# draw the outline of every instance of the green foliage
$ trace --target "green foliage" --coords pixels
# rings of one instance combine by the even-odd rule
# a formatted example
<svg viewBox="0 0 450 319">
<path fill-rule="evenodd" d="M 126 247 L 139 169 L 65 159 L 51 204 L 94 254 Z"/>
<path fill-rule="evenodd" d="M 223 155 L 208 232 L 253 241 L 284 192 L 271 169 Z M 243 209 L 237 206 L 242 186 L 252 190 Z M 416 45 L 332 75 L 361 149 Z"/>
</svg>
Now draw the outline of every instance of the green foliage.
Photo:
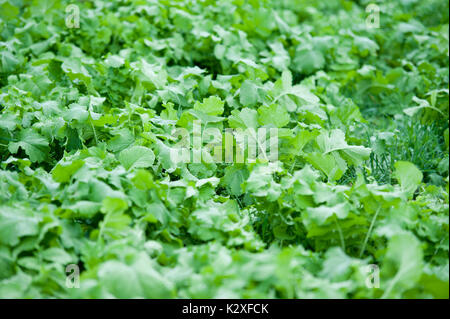
<svg viewBox="0 0 450 319">
<path fill-rule="evenodd" d="M 0 298 L 449 298 L 449 257 L 448 2 L 442 0 L 420 1 L 375 1 L 380 8 L 380 29 L 366 26 L 368 0 L 168 1 L 79 1 L 80 25 L 72 29 L 67 23 L 69 0 L 49 1 L 0 1 Z M 193 136 L 195 120 L 201 120 L 201 129 L 278 129 L 278 160 L 258 159 L 252 163 L 212 162 L 210 149 L 205 148 L 201 163 L 175 161 L 171 155 L 184 139 L 175 132 L 182 130 Z M 374 264 L 380 267 L 380 288 L 368 288 L 366 267 Z M 66 266 L 77 266 L 80 271 L 80 288 L 69 288 Z M 247 154 L 250 149 L 232 141 L 232 148 Z M 260 146 L 268 141 L 247 135 Z"/>
</svg>

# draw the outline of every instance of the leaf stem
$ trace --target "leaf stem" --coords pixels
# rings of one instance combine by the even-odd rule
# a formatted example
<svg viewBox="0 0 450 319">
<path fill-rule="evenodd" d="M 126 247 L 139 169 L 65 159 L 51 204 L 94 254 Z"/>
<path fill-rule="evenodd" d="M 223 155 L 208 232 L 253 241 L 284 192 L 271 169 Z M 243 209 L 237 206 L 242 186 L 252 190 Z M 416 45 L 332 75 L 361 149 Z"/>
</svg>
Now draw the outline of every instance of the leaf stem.
<svg viewBox="0 0 450 319">
<path fill-rule="evenodd" d="M 98 138 L 96 132 L 96 130 L 93 124 L 92 119 L 90 116 L 89 121 L 93 130 L 94 138 L 96 142 L 96 145 L 98 145 Z"/>
<path fill-rule="evenodd" d="M 398 280 L 402 272 L 399 270 L 394 277 L 390 282 L 388 287 L 383 294 L 380 299 L 386 299 L 389 295 L 394 286 Z"/>
<path fill-rule="evenodd" d="M 369 229 L 366 235 L 365 239 L 361 248 L 359 258 L 361 258 L 364 252 L 369 238 L 370 238 L 370 234 L 371 232 L 377 217 L 381 208 L 381 205 L 377 210 L 373 218 L 372 219 Z"/>
<path fill-rule="evenodd" d="M 344 252 L 345 252 L 346 248 L 345 242 L 341 227 L 340 226 L 338 222 L 338 220 L 336 216 L 335 217 L 335 221 L 339 235 L 341 243 L 341 246 Z"/>
</svg>

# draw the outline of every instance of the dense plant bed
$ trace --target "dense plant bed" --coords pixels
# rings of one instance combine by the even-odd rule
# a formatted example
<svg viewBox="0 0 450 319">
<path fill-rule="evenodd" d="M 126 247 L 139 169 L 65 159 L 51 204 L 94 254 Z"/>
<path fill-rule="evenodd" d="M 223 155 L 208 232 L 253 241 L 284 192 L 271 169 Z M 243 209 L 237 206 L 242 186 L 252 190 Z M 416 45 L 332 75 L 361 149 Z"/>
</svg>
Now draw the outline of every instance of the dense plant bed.
<svg viewBox="0 0 450 319">
<path fill-rule="evenodd" d="M 194 1 L 189 0 L 59 1 L 0 0 L 0 298 L 449 298 L 449 140 L 448 119 L 449 49 L 448 2 L 443 0 L 417 1 L 273 0 Z M 182 145 L 188 157 L 176 158 Z M 251 142 L 256 144 L 256 158 L 252 156 Z M 269 145 L 275 152 L 264 152 Z"/>
</svg>

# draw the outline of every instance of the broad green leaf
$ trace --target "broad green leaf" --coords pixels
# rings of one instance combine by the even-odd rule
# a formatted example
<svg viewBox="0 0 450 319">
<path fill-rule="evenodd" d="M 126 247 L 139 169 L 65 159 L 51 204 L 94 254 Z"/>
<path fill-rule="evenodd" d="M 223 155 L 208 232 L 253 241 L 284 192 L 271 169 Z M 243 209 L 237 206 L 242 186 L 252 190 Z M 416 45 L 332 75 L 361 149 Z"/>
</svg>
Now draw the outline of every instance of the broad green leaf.
<svg viewBox="0 0 450 319">
<path fill-rule="evenodd" d="M 257 111 L 249 108 L 243 108 L 243 109 L 239 111 L 237 110 L 233 110 L 228 120 L 230 127 L 235 128 L 240 128 L 244 129 L 251 128 L 256 129 L 258 126 L 258 115 Z"/>
<path fill-rule="evenodd" d="M 239 168 L 235 166 L 230 166 L 225 169 L 225 174 L 222 179 L 222 184 L 229 189 L 230 193 L 235 196 L 238 196 L 243 194 L 242 188 L 241 185 L 248 177 L 248 170 L 244 168 Z"/>
<path fill-rule="evenodd" d="M 21 147 L 29 157 L 32 162 L 42 162 L 46 158 L 49 144 L 46 138 L 45 138 L 33 130 L 31 129 L 20 131 L 17 142 L 11 142 L 8 148 L 11 153 L 17 153 L 19 150 Z"/>
<path fill-rule="evenodd" d="M 258 102 L 258 89 L 256 85 L 250 81 L 246 80 L 242 84 L 240 88 L 240 103 L 245 106 L 251 106 Z"/>
<path fill-rule="evenodd" d="M 325 132 L 319 135 L 316 140 L 320 148 L 324 153 L 324 155 L 335 152 L 339 152 L 342 156 L 352 164 L 359 165 L 363 162 L 361 161 L 368 159 L 368 158 L 372 150 L 363 146 L 348 145 L 345 139 L 345 133 L 338 129 L 335 129 L 330 132 L 331 133 Z"/>
<path fill-rule="evenodd" d="M 337 180 L 341 178 L 347 169 L 347 165 L 345 161 L 341 157 L 337 156 L 333 156 L 332 154 L 321 154 L 317 152 L 312 152 L 314 153 L 309 153 L 305 155 L 305 157 L 309 163 L 326 174 L 329 180 Z"/>
<path fill-rule="evenodd" d="M 92 79 L 91 75 L 85 67 L 82 62 L 79 58 L 68 58 L 66 59 L 65 59 L 61 66 L 62 69 L 72 81 L 77 80 L 79 80 L 83 82 L 87 85 L 89 85 Z"/>
<path fill-rule="evenodd" d="M 70 181 L 70 180 L 74 173 L 78 171 L 84 164 L 84 160 L 75 160 L 70 163 L 71 164 L 67 163 L 61 164 L 56 165 L 54 169 L 52 171 L 52 176 L 54 180 L 60 183 L 64 183 Z"/>
<path fill-rule="evenodd" d="M 258 115 L 259 113 L 258 122 L 262 125 L 272 125 L 279 128 L 286 126 L 290 121 L 290 117 L 288 112 L 281 106 L 277 104 L 272 104 L 269 106 L 262 106 L 258 108 Z"/>
<path fill-rule="evenodd" d="M 395 235 L 389 240 L 386 255 L 383 262 L 381 274 L 385 279 L 383 287 L 384 292 L 382 297 L 390 298 L 392 293 L 399 290 L 403 290 L 414 287 L 415 283 L 419 280 L 422 273 L 423 261 L 422 262 L 423 254 L 419 242 L 415 236 L 410 233 L 401 234 Z"/>
<path fill-rule="evenodd" d="M 18 299 L 22 298 L 26 296 L 26 292 L 31 284 L 32 282 L 32 277 L 22 272 L 20 272 L 14 276 L 4 280 L 0 281 L 0 298 L 5 299 Z"/>
<path fill-rule="evenodd" d="M 318 70 L 323 68 L 325 64 L 325 60 L 323 55 L 320 51 L 314 50 L 302 49 L 296 51 L 295 56 L 293 62 L 294 67 L 296 71 L 307 74 L 310 74 Z"/>
<path fill-rule="evenodd" d="M 349 212 L 350 206 L 346 203 L 342 203 L 331 207 L 323 205 L 318 207 L 310 207 L 306 209 L 306 213 L 303 218 L 304 225 L 308 227 L 312 224 L 318 225 L 322 225 L 329 220 L 332 216 L 336 216 L 338 219 L 342 219 L 346 218 Z"/>
<path fill-rule="evenodd" d="M 18 244 L 21 237 L 28 236 L 33 236 L 38 234 L 39 228 L 38 226 L 41 219 L 37 215 L 32 213 L 29 209 L 23 208 L 14 208 L 6 206 L 0 206 L 0 243 L 4 245 L 14 246 Z"/>
<path fill-rule="evenodd" d="M 131 170 L 137 168 L 145 168 L 150 167 L 154 164 L 155 156 L 152 150 L 146 147 L 140 146 L 133 146 L 122 151 L 119 155 L 119 160 L 121 164 L 126 168 L 124 169 Z"/>
<path fill-rule="evenodd" d="M 206 114 L 210 115 L 215 116 L 221 115 L 224 111 L 224 103 L 220 98 L 215 96 L 211 96 L 211 97 L 205 99 L 204 98 L 202 103 L 201 103 L 197 101 L 194 106 L 194 109 L 205 113 Z"/>
<path fill-rule="evenodd" d="M 403 191 L 410 195 L 412 195 L 420 184 L 422 182 L 423 176 L 422 172 L 412 163 L 403 161 L 399 161 L 395 163 L 395 170 L 394 174 L 402 188 Z"/>
</svg>

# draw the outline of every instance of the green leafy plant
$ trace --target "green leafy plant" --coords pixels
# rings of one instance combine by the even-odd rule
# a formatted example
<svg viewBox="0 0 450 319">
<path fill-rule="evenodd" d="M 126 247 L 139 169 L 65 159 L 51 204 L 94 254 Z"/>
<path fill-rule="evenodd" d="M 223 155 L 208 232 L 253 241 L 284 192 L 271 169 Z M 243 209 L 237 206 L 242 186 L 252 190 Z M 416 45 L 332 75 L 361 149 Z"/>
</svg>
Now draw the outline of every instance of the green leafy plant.
<svg viewBox="0 0 450 319">
<path fill-rule="evenodd" d="M 448 1 L 375 1 L 380 10 L 380 28 L 368 25 L 366 7 L 374 1 L 252 0 L 214 1 L 175 0 L 121 1 L 44 1 L 0 0 L 0 298 L 448 298 L 449 289 L 448 48 Z M 261 150 L 271 143 L 278 147 L 275 159 L 264 155 L 249 162 L 251 148 L 245 139 Z M 367 285 L 367 266 L 379 268 L 379 288 Z M 211 145 L 235 152 L 214 162 Z M 186 162 L 173 159 L 182 144 L 191 156 Z M 277 131 L 276 140 L 250 133 L 260 130 Z M 223 139 L 215 144 L 207 133 L 217 130 Z M 68 10 L 74 4 L 79 12 Z M 238 162 L 236 153 L 246 160 Z"/>
</svg>

